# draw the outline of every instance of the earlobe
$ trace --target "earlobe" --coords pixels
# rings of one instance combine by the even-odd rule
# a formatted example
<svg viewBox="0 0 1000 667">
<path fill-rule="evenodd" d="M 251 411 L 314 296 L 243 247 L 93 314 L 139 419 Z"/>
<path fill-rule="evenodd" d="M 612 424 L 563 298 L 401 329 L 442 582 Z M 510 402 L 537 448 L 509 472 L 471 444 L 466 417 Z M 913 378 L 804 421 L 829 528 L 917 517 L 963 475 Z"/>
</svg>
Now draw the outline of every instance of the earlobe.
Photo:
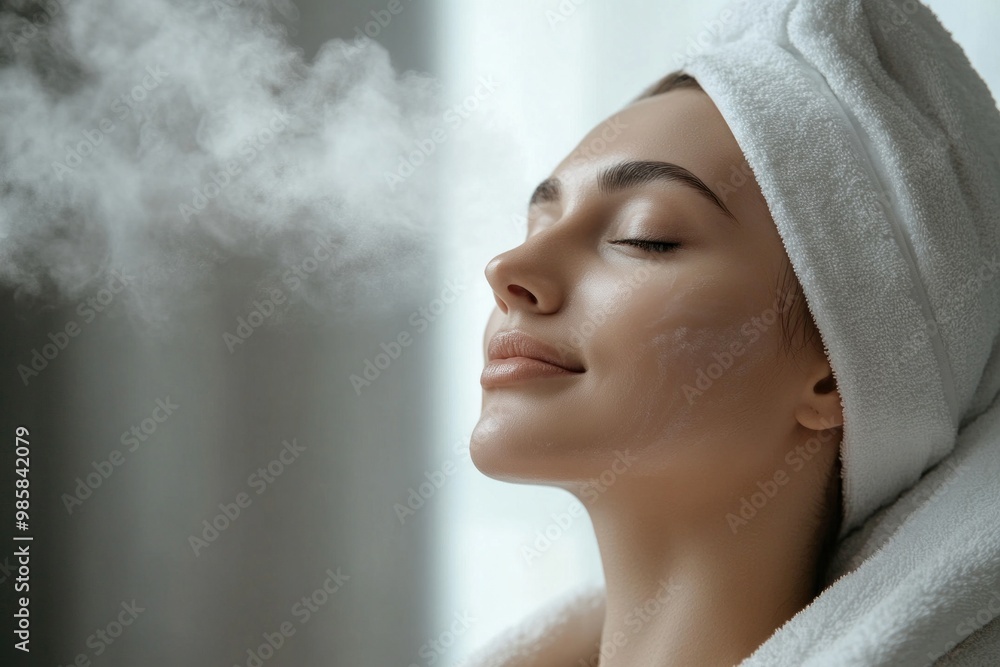
<svg viewBox="0 0 1000 667">
<path fill-rule="evenodd" d="M 824 369 L 811 379 L 811 383 L 803 400 L 796 411 L 796 419 L 802 425 L 813 430 L 819 431 L 842 426 L 843 422 L 841 399 L 831 370 L 827 364 Z"/>
</svg>

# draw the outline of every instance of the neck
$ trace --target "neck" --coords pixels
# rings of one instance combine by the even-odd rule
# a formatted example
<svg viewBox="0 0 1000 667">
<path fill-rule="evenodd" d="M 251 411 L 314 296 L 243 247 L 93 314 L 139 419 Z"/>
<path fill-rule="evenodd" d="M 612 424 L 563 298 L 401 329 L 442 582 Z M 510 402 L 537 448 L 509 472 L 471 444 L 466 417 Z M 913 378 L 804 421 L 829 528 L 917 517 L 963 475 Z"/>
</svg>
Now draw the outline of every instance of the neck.
<svg viewBox="0 0 1000 667">
<path fill-rule="evenodd" d="M 742 661 L 786 621 L 812 600 L 815 561 L 810 556 L 803 533 L 789 528 L 801 524 L 801 503 L 776 503 L 760 510 L 751 522 L 735 531 L 725 519 L 725 511 L 696 521 L 688 517 L 685 521 L 641 511 L 656 504 L 607 498 L 590 510 L 602 557 L 606 586 L 605 618 L 600 641 L 600 663 L 595 658 L 588 667 L 661 667 L 669 665 L 734 665 Z"/>
</svg>

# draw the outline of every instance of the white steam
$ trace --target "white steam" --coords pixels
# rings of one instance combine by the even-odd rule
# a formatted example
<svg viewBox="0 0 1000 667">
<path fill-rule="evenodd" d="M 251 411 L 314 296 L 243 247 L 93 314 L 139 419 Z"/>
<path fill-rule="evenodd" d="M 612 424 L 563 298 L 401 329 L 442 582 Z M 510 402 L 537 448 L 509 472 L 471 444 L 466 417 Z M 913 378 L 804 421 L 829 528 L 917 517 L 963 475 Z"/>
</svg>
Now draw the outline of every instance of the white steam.
<svg viewBox="0 0 1000 667">
<path fill-rule="evenodd" d="M 113 269 L 131 278 L 130 305 L 145 321 L 168 318 L 171 308 L 197 292 L 232 258 L 259 267 L 262 283 L 273 282 L 306 259 L 327 256 L 319 247 L 335 249 L 330 260 L 307 265 L 313 270 L 291 296 L 325 309 L 343 304 L 361 288 L 367 293 L 403 288 L 425 269 L 434 164 L 425 165 L 401 182 L 388 183 L 386 175 L 440 117 L 437 82 L 426 76 L 394 73 L 385 50 L 373 41 L 359 49 L 334 39 L 323 46 L 311 63 L 286 41 L 285 29 L 269 15 L 275 8 L 287 17 L 294 3 L 245 0 L 52 0 L 4 4 L 0 17 L 0 286 L 14 289 L 20 299 L 74 299 L 92 291 Z"/>
</svg>

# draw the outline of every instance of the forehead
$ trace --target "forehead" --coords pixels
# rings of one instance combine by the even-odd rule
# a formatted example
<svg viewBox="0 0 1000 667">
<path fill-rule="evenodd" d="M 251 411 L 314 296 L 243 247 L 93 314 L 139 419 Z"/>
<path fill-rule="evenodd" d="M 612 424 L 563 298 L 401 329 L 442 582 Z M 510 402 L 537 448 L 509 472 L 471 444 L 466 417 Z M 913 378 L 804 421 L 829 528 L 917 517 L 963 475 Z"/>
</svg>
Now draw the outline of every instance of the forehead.
<svg viewBox="0 0 1000 667">
<path fill-rule="evenodd" d="M 670 162 L 686 168 L 704 181 L 738 217 L 768 215 L 763 197 L 739 146 L 724 119 L 706 93 L 697 90 L 679 89 L 638 101 L 617 112 L 592 129 L 554 170 L 553 175 L 572 188 L 592 183 L 595 176 L 602 168 L 624 160 L 646 160 Z"/>
</svg>

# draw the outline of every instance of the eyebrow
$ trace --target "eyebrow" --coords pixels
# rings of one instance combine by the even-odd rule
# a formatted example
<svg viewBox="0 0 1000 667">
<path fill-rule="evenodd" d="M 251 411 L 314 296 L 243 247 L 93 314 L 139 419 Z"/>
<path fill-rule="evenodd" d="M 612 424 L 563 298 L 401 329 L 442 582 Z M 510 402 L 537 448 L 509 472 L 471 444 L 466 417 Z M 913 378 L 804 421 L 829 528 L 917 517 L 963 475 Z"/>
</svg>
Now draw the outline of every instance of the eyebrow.
<svg viewBox="0 0 1000 667">
<path fill-rule="evenodd" d="M 623 161 L 601 171 L 597 178 L 598 188 L 604 194 L 611 194 L 632 187 L 656 181 L 676 182 L 694 190 L 716 205 L 724 214 L 737 224 L 740 223 L 722 201 L 704 182 L 687 169 L 673 163 L 658 161 Z M 562 184 L 556 177 L 550 177 L 541 182 L 534 191 L 529 202 L 529 206 L 558 201 L 561 196 Z"/>
</svg>

